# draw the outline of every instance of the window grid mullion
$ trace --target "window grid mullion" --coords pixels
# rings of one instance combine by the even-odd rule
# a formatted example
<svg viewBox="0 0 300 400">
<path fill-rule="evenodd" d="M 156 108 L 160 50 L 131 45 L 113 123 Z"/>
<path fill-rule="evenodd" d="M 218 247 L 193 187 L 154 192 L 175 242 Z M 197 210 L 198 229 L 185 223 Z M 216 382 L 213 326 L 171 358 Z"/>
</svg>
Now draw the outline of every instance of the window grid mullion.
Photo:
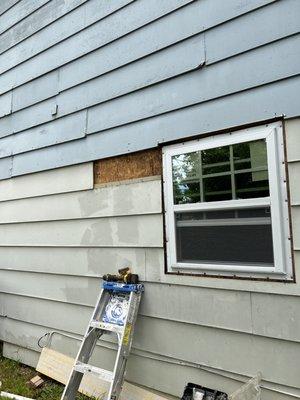
<svg viewBox="0 0 300 400">
<path fill-rule="evenodd" d="M 203 179 L 202 162 L 202 151 L 199 151 L 199 170 L 200 188 L 200 201 L 203 202 L 204 202 L 204 188 Z"/>
<path fill-rule="evenodd" d="M 230 152 L 230 165 L 231 179 L 232 195 L 232 199 L 236 200 L 236 188 L 235 183 L 234 166 L 233 150 L 233 146 L 231 145 L 229 146 Z"/>
</svg>

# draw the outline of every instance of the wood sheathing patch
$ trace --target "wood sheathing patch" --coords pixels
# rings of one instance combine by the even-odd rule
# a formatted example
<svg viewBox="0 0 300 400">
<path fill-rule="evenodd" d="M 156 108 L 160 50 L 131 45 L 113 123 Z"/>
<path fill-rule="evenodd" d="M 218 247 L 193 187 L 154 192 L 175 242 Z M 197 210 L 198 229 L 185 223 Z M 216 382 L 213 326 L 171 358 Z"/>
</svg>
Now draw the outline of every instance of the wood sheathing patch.
<svg viewBox="0 0 300 400">
<path fill-rule="evenodd" d="M 94 164 L 94 184 L 104 184 L 106 183 L 154 176 L 162 174 L 162 159 L 161 148 L 153 149 L 105 159 L 96 161 Z"/>
</svg>

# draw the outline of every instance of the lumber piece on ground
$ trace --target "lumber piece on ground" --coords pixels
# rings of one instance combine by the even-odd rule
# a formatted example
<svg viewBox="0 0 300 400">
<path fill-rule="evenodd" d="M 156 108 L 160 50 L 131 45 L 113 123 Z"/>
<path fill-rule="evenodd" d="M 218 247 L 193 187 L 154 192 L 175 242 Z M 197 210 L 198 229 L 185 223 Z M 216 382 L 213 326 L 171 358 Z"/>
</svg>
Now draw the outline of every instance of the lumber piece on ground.
<svg viewBox="0 0 300 400">
<path fill-rule="evenodd" d="M 43 348 L 36 370 L 42 374 L 47 376 L 63 384 L 66 384 L 72 368 L 74 364 L 74 359 L 56 351 L 48 348 Z M 108 383 L 92 375 L 86 374 L 83 378 L 80 386 L 79 391 L 87 396 L 99 398 L 100 400 L 105 399 L 108 389 Z M 129 383 L 125 381 L 120 400 L 167 400 L 166 398 Z"/>
<path fill-rule="evenodd" d="M 34 388 L 37 388 L 41 386 L 44 382 L 44 380 L 38 375 L 36 375 L 36 376 L 32 378 L 29 382 L 29 385 Z"/>
<path fill-rule="evenodd" d="M 25 397 L 18 395 L 13 394 L 6 392 L 1 391 L 0 396 L 3 397 L 4 397 L 16 400 L 33 400 L 35 399 Z"/>
</svg>

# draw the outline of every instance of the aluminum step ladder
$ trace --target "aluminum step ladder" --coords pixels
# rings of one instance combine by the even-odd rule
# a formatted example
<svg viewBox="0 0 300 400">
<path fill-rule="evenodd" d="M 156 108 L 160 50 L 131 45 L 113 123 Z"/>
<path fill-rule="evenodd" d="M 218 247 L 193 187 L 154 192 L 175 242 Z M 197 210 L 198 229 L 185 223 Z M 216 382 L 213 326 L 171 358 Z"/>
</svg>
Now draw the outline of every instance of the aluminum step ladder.
<svg viewBox="0 0 300 400">
<path fill-rule="evenodd" d="M 106 400 L 118 400 L 121 392 L 124 379 L 126 364 L 131 349 L 134 327 L 137 316 L 142 293 L 145 287 L 141 284 L 129 284 L 114 282 L 103 282 L 103 286 L 91 319 L 83 339 L 71 373 L 61 398 L 61 400 L 74 400 L 84 374 L 90 373 L 105 381 L 110 382 L 108 393 Z M 116 334 L 118 339 L 118 349 L 113 371 L 102 369 L 88 364 L 90 358 L 98 340 L 104 334 Z"/>
</svg>

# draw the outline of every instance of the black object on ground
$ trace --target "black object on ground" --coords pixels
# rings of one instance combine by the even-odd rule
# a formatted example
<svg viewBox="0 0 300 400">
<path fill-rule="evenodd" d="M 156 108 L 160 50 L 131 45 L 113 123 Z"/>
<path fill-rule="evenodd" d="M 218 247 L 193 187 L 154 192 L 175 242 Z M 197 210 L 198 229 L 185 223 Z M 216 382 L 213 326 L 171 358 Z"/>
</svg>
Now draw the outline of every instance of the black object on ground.
<svg viewBox="0 0 300 400">
<path fill-rule="evenodd" d="M 204 387 L 196 384 L 190 383 L 188 383 L 184 391 L 183 396 L 181 399 L 182 400 L 228 400 L 228 396 L 226 393 Z"/>
</svg>

